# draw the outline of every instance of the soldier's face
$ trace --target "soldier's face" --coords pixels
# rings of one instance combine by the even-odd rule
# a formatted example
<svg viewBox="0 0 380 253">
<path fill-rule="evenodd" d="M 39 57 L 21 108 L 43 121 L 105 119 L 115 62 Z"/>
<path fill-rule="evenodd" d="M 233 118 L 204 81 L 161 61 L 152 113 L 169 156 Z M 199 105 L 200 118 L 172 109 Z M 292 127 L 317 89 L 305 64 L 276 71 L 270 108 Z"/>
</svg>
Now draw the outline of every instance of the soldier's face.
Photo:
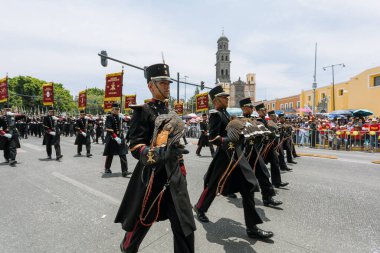
<svg viewBox="0 0 380 253">
<path fill-rule="evenodd" d="M 150 81 L 152 82 L 149 82 L 148 86 L 152 94 L 153 98 L 160 100 L 162 100 L 161 101 L 166 99 L 169 98 L 170 94 L 170 82 L 168 81 L 154 81 L 156 82 Z"/>
<path fill-rule="evenodd" d="M 258 110 L 258 113 L 260 117 L 265 117 L 265 116 L 267 112 L 265 108 L 262 108 Z"/>
<path fill-rule="evenodd" d="M 249 106 L 243 106 L 242 108 L 243 114 L 248 115 L 248 114 L 251 115 L 253 111 L 253 108 Z"/>
<path fill-rule="evenodd" d="M 113 108 L 112 111 L 113 114 L 118 115 L 119 115 L 120 109 L 118 108 Z"/>
<path fill-rule="evenodd" d="M 229 99 L 228 96 L 220 96 L 218 97 L 217 97 L 213 100 L 215 101 L 214 104 L 216 108 L 226 108 L 228 107 L 228 103 Z"/>
<path fill-rule="evenodd" d="M 51 116 L 53 116 L 54 112 L 55 111 L 48 111 L 48 115 Z"/>
</svg>

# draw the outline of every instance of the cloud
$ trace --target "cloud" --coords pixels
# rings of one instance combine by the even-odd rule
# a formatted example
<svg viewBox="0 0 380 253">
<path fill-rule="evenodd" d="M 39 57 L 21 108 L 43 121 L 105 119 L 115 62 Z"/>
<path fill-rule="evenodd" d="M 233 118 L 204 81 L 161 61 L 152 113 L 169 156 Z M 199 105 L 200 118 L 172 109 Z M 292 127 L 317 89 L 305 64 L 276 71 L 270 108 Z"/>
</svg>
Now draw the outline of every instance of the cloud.
<svg viewBox="0 0 380 253">
<path fill-rule="evenodd" d="M 318 41 L 318 61 L 317 76 L 319 85 L 328 85 L 331 81 L 331 72 L 321 70 L 322 66 L 344 62 L 348 68 L 336 70 L 336 81 L 344 81 L 366 69 L 379 65 L 380 53 L 378 43 L 380 36 L 376 31 L 380 24 L 377 11 L 380 7 L 380 2 L 367 0 L 361 1 L 326 0 L 314 1 L 301 0 L 285 1 L 276 0 L 270 1 L 219 1 L 215 0 L 193 1 L 75 1 L 54 1 L 36 0 L 32 1 L 5 1 L 2 5 L 3 12 L 0 27 L 0 46 L 2 53 L 0 60 L 0 76 L 9 71 L 10 76 L 21 75 L 30 75 L 49 81 L 62 82 L 75 94 L 86 86 L 104 87 L 105 74 L 122 70 L 120 64 L 110 63 L 108 68 L 102 68 L 97 53 L 104 49 L 112 56 L 140 66 L 161 62 L 161 52 L 164 52 L 166 62 L 171 65 L 171 75 L 175 78 L 177 71 L 183 76 L 189 76 L 188 81 L 199 83 L 202 79 L 209 86 L 213 86 L 215 79 L 216 42 L 223 26 L 230 40 L 231 58 L 232 62 L 231 71 L 232 79 L 236 80 L 240 76 L 244 79 L 246 73 L 254 72 L 257 76 L 258 99 L 280 97 L 294 94 L 311 87 L 314 67 L 314 44 Z M 150 96 L 141 71 L 126 67 L 124 93 L 137 93 L 139 102 Z M 195 88 L 187 87 L 187 98 Z M 174 84 L 171 94 L 176 94 L 176 87 Z M 181 88 L 181 98 L 185 90 Z"/>
</svg>

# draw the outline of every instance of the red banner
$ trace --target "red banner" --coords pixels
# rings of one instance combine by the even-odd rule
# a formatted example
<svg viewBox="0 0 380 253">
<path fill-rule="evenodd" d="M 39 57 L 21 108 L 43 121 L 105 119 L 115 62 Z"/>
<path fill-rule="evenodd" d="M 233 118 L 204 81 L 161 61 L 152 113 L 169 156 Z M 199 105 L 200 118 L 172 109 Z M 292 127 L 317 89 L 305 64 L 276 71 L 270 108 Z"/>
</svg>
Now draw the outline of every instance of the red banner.
<svg viewBox="0 0 380 253">
<path fill-rule="evenodd" d="M 131 105 L 135 105 L 136 103 L 136 95 L 126 95 L 125 98 L 125 107 L 123 108 L 128 109 L 129 109 L 130 104 Z"/>
<path fill-rule="evenodd" d="M 208 93 L 203 93 L 196 95 L 196 112 L 207 110 L 208 110 Z"/>
<path fill-rule="evenodd" d="M 106 112 L 108 112 L 112 110 L 112 105 L 116 102 L 114 101 L 104 101 L 103 110 Z"/>
<path fill-rule="evenodd" d="M 78 106 L 79 110 L 82 110 L 86 108 L 87 102 L 87 94 L 86 90 L 84 91 L 79 92 L 78 102 Z"/>
<path fill-rule="evenodd" d="M 7 77 L 6 77 L 2 79 L 0 79 L 0 103 L 5 102 L 7 102 L 8 98 L 8 90 L 7 81 Z"/>
<path fill-rule="evenodd" d="M 50 106 L 54 104 L 54 88 L 53 83 L 49 83 L 47 84 L 43 84 L 43 105 L 48 106 Z"/>
<path fill-rule="evenodd" d="M 106 74 L 106 79 L 105 96 L 104 99 L 106 101 L 120 101 L 122 94 L 123 76 L 123 72 L 119 72 L 121 73 Z"/>
<path fill-rule="evenodd" d="M 175 112 L 179 115 L 182 115 L 183 113 L 183 104 L 182 102 L 176 103 L 178 102 L 174 102 L 174 108 Z"/>
</svg>

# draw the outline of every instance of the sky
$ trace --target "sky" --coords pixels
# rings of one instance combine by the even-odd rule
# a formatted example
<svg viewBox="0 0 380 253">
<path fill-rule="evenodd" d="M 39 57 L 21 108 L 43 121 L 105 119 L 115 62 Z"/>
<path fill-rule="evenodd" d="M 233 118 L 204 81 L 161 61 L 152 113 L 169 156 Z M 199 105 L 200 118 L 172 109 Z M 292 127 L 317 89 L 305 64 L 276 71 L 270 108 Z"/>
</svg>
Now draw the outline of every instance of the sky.
<svg viewBox="0 0 380 253">
<path fill-rule="evenodd" d="M 229 41 L 232 80 L 244 79 L 247 73 L 256 73 L 257 100 L 277 98 L 299 94 L 301 90 L 311 89 L 314 72 L 314 45 L 318 42 L 317 65 L 317 84 L 322 87 L 332 82 L 331 70 L 323 71 L 322 67 L 343 62 L 347 67 L 336 67 L 335 72 L 336 83 L 345 81 L 369 68 L 380 66 L 380 0 L 227 0 L 142 0 L 138 1 L 122 0 L 14 0 L 10 1 L 0 0 L 1 11 L 0 28 L 0 77 L 26 75 L 49 81 L 62 83 L 75 95 L 86 87 L 105 88 L 105 74 L 121 71 L 121 65 L 110 61 L 107 68 L 101 67 L 98 53 L 105 49 L 110 56 L 141 67 L 162 62 L 162 51 L 173 78 L 178 71 L 182 78 L 187 75 L 187 81 L 198 84 L 202 81 L 212 88 L 215 84 L 215 69 L 217 41 L 222 34 L 222 28 Z M 151 96 L 141 70 L 125 67 L 123 94 L 137 94 L 138 103 Z M 194 94 L 194 87 L 186 86 L 186 98 Z M 180 92 L 181 99 L 185 97 L 185 89 L 181 85 Z M 172 85 L 171 94 L 176 97 L 176 85 Z"/>
</svg>

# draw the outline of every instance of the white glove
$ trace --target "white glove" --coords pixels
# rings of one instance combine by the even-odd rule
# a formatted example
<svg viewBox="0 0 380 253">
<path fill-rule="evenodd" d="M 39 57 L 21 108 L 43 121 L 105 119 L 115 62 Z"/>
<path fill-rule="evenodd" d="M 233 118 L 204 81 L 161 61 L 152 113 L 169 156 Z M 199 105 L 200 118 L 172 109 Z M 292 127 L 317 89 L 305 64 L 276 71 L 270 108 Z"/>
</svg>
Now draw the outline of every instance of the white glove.
<svg viewBox="0 0 380 253">
<path fill-rule="evenodd" d="M 114 140 L 119 144 L 121 144 L 121 138 L 117 137 L 115 137 Z"/>
<path fill-rule="evenodd" d="M 81 134 L 85 137 L 88 135 L 84 132 L 81 132 Z"/>
<path fill-rule="evenodd" d="M 55 121 L 59 120 L 58 119 L 58 117 L 54 116 L 52 116 L 52 119 Z"/>
<path fill-rule="evenodd" d="M 16 114 L 12 112 L 7 112 L 6 115 L 10 116 L 14 116 Z"/>
<path fill-rule="evenodd" d="M 53 136 L 57 135 L 56 134 L 56 132 L 54 131 L 50 131 L 49 134 Z"/>
<path fill-rule="evenodd" d="M 8 138 L 8 139 L 12 138 L 12 135 L 8 133 L 4 134 L 4 137 Z"/>
</svg>

